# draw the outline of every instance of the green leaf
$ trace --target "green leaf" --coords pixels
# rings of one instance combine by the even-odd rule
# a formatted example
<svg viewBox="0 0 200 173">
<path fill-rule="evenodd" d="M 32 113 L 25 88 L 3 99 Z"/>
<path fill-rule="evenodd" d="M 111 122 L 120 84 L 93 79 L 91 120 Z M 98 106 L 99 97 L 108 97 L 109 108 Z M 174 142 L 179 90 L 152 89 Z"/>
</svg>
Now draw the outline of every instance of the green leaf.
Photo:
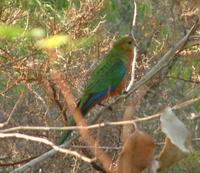
<svg viewBox="0 0 200 173">
<path fill-rule="evenodd" d="M 68 0 L 57 0 L 57 4 L 56 5 L 58 10 L 64 9 L 69 7 L 70 4 Z"/>
<path fill-rule="evenodd" d="M 192 68 L 183 68 L 181 74 L 182 77 L 183 75 L 183 78 L 187 80 L 191 78 L 192 72 Z"/>
<path fill-rule="evenodd" d="M 170 26 L 166 25 L 162 27 L 161 26 L 160 33 L 161 38 L 163 38 L 167 36 L 169 36 L 169 38 L 172 34 L 172 32 Z"/>
<path fill-rule="evenodd" d="M 7 82 L 6 77 L 4 75 L 0 74 L 0 92 L 4 91 L 5 89 L 6 91 Z"/>
<path fill-rule="evenodd" d="M 113 0 L 109 0 L 111 1 L 106 1 L 105 4 L 106 15 L 108 20 L 112 22 L 116 22 L 116 19 L 117 21 L 120 17 L 120 10 L 118 4 L 118 3 Z"/>
<path fill-rule="evenodd" d="M 18 85 L 16 85 L 13 89 L 9 91 L 9 95 L 12 96 L 17 96 L 26 90 L 26 87 L 22 84 Z"/>
<path fill-rule="evenodd" d="M 146 0 L 144 1 L 140 4 L 139 3 L 138 12 L 138 19 L 142 21 L 143 20 L 145 19 L 143 18 L 150 17 L 152 15 L 152 11 L 153 9 L 151 1 Z"/>
<path fill-rule="evenodd" d="M 80 38 L 80 39 L 75 41 L 76 47 L 77 48 L 87 48 L 91 47 L 94 43 L 94 42 L 98 40 L 98 37 L 95 35 L 87 37 Z"/>
<path fill-rule="evenodd" d="M 76 9 L 80 9 L 81 5 L 81 4 L 80 0 L 73 0 L 73 4 L 75 5 Z"/>
<path fill-rule="evenodd" d="M 200 112 L 200 101 L 198 102 L 194 105 L 194 106 L 197 112 Z"/>
<path fill-rule="evenodd" d="M 24 29 L 21 28 L 17 26 L 11 26 L 3 24 L 1 24 L 0 27 L 0 38 L 5 38 L 10 39 L 22 36 L 23 32 L 24 34 Z"/>
<path fill-rule="evenodd" d="M 41 28 L 35 28 L 31 30 L 30 35 L 35 38 L 41 38 L 45 36 L 45 31 Z"/>
</svg>

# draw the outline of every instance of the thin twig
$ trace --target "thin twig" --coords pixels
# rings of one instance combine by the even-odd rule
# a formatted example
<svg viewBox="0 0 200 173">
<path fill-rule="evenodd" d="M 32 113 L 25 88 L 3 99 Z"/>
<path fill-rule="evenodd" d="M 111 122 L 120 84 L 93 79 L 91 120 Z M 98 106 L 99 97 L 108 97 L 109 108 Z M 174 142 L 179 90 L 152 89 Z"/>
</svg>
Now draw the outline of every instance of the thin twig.
<svg viewBox="0 0 200 173">
<path fill-rule="evenodd" d="M 29 157 L 29 158 L 18 161 L 13 162 L 9 163 L 11 162 L 5 163 L 0 163 L 0 167 L 5 167 L 17 165 L 22 164 L 34 159 L 35 158 L 39 156 L 32 156 L 34 157 Z"/>
<path fill-rule="evenodd" d="M 1 130 L 0 129 L 0 133 L 4 133 L 16 131 L 21 130 L 26 130 L 43 131 L 48 131 L 53 130 L 57 131 L 72 130 L 89 129 L 93 129 L 100 128 L 108 126 L 117 126 L 122 125 L 135 124 L 135 122 L 140 122 L 147 121 L 159 118 L 161 114 L 161 112 L 153 115 L 145 116 L 147 117 L 140 118 L 133 120 L 122 121 L 112 122 L 106 122 L 95 124 L 88 126 L 77 126 L 59 127 L 53 127 L 35 126 L 20 126 L 7 129 Z M 177 104 L 172 107 L 173 110 L 177 110 L 183 108 L 184 108 L 193 104 L 199 101 L 200 99 L 200 97 L 196 97 L 198 98 L 193 98 L 191 99 Z"/>
<path fill-rule="evenodd" d="M 14 106 L 7 119 L 4 123 L 0 123 L 0 128 L 4 127 L 4 126 L 8 125 L 8 124 L 10 121 L 17 108 L 21 102 L 22 99 L 24 95 L 24 92 L 22 92 L 19 97 Z"/>
<path fill-rule="evenodd" d="M 185 36 L 167 52 L 153 68 L 146 74 L 142 77 L 142 79 L 137 82 L 136 81 L 132 87 L 132 88 L 128 94 L 118 97 L 116 100 L 107 106 L 97 114 L 95 114 L 93 119 L 89 122 L 95 122 L 95 121 L 105 109 L 107 109 L 121 99 L 127 97 L 137 90 L 140 87 L 147 82 L 158 73 L 162 70 L 161 69 L 167 67 L 165 66 L 169 66 L 169 64 L 173 58 L 176 54 L 176 52 L 184 46 L 188 40 L 188 38 L 195 30 L 197 26 L 197 24 L 195 24 L 190 30 L 186 36 Z M 33 167 L 39 163 L 40 163 L 45 160 L 46 160 L 50 157 L 56 154 L 57 152 L 57 151 L 53 149 L 43 154 L 37 158 L 25 164 L 19 168 L 18 168 L 11 172 L 14 173 L 20 173 L 31 167 Z M 77 133 L 71 138 L 63 144 L 58 147 L 68 147 L 72 142 L 73 141 L 79 137 L 80 135 Z"/>
<path fill-rule="evenodd" d="M 179 80 L 186 82 L 198 84 L 200 83 L 200 81 L 197 81 L 189 79 L 188 80 L 180 77 L 166 76 L 166 78 L 174 79 Z"/>
<path fill-rule="evenodd" d="M 32 88 L 31 84 L 27 84 L 27 88 L 35 95 L 36 99 L 40 100 L 46 109 L 48 110 L 48 107 L 45 101 L 42 96 L 38 93 Z"/>
<path fill-rule="evenodd" d="M 10 173 L 19 173 L 23 172 L 28 169 L 31 168 L 32 168 L 39 163 L 40 163 L 45 160 L 49 158 L 50 157 L 51 157 L 57 153 L 58 151 L 54 149 L 51 149 L 51 150 L 45 153 L 44 153 L 38 157 L 32 160 L 18 168 L 17 168 Z M 68 146 L 76 139 L 80 136 L 79 134 L 75 134 L 74 136 L 63 144 L 58 146 L 61 148 L 63 148 Z"/>
<path fill-rule="evenodd" d="M 48 82 L 53 94 L 53 98 L 55 102 L 58 109 L 58 110 L 62 116 L 64 124 L 67 125 L 68 123 L 67 116 L 66 112 L 67 112 L 66 108 L 61 104 L 59 99 L 57 95 L 57 92 L 55 87 L 51 81 L 48 81 Z"/>
<path fill-rule="evenodd" d="M 199 142 L 200 140 L 200 138 L 193 138 L 192 141 L 197 142 L 195 141 Z"/>
<path fill-rule="evenodd" d="M 57 151 L 65 154 L 69 154 L 75 156 L 80 159 L 86 162 L 90 163 L 95 159 L 91 159 L 84 156 L 75 151 L 73 151 L 66 149 L 60 147 L 55 145 L 55 144 L 48 140 L 43 138 L 33 136 L 17 133 L 0 133 L 0 138 L 18 138 L 28 140 L 35 142 L 42 143 L 46 145 L 50 146 Z"/>
<path fill-rule="evenodd" d="M 176 110 L 179 109 L 183 108 L 189 105 L 193 104 L 198 101 L 200 100 L 200 97 L 195 97 L 197 98 L 193 98 L 189 100 L 185 101 L 181 103 L 179 103 L 173 106 L 172 109 Z"/>
</svg>

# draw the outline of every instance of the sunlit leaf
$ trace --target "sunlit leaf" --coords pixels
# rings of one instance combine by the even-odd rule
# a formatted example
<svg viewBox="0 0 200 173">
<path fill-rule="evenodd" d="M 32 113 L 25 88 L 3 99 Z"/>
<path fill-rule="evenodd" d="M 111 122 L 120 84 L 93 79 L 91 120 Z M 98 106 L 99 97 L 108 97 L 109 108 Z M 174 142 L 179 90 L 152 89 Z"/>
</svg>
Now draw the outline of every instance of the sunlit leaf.
<svg viewBox="0 0 200 173">
<path fill-rule="evenodd" d="M 41 48 L 45 48 L 50 49 L 59 47 L 64 44 L 65 44 L 70 41 L 69 37 L 65 35 L 54 35 L 56 36 L 52 36 L 48 38 L 44 39 L 41 40 L 36 43 L 37 46 Z"/>
<path fill-rule="evenodd" d="M 78 39 L 75 40 L 70 37 L 71 36 L 65 35 L 56 35 L 48 38 L 43 39 L 37 42 L 36 45 L 41 48 L 45 48 L 50 49 L 60 47 L 61 45 L 65 45 L 66 50 L 69 51 L 74 51 L 78 49 L 91 47 L 93 44 L 97 39 L 97 37 L 95 36 L 85 37 Z"/>
<path fill-rule="evenodd" d="M 11 39 L 17 37 L 22 36 L 22 35 L 24 31 L 25 30 L 17 26 L 11 26 L 3 24 L 0 24 L 0 38 L 4 38 Z"/>
<path fill-rule="evenodd" d="M 32 29 L 30 33 L 32 37 L 36 38 L 38 38 L 36 39 L 41 38 L 45 36 L 45 31 L 41 28 L 35 28 L 33 29 Z"/>
</svg>

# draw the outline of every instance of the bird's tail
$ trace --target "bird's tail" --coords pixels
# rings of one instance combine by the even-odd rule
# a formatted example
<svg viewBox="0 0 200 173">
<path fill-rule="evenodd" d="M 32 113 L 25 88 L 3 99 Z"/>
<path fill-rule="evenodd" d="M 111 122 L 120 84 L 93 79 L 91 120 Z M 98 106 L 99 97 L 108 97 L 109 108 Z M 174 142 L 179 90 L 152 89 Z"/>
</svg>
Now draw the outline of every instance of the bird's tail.
<svg viewBox="0 0 200 173">
<path fill-rule="evenodd" d="M 63 133 L 59 142 L 60 145 L 64 143 L 70 136 L 72 132 L 72 130 L 66 130 L 68 131 L 63 131 Z M 68 126 L 75 126 L 76 124 L 75 119 L 74 121 L 73 117 L 70 117 L 69 121 L 68 122 Z"/>
<path fill-rule="evenodd" d="M 70 136 L 73 130 L 66 130 L 68 131 L 64 131 L 62 136 L 61 137 L 60 141 L 59 142 L 60 145 L 64 143 Z M 87 113 L 89 111 L 81 108 L 80 109 L 79 102 L 75 111 L 78 110 L 79 110 L 82 114 L 84 117 Z M 68 126 L 75 126 L 76 124 L 76 123 L 72 116 L 71 116 L 68 122 Z"/>
</svg>

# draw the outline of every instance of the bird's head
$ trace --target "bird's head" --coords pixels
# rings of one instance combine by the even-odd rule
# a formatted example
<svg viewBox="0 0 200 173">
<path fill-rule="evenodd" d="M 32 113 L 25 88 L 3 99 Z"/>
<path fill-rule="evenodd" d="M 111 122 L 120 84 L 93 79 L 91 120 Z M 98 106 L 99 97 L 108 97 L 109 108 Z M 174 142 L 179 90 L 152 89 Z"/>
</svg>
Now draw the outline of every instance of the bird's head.
<svg viewBox="0 0 200 173">
<path fill-rule="evenodd" d="M 132 49 L 135 44 L 134 43 L 134 39 L 129 35 L 127 36 L 126 36 L 120 39 L 114 44 L 114 48 L 116 48 L 120 49 L 124 51 L 128 51 L 128 52 L 132 50 Z"/>
</svg>

